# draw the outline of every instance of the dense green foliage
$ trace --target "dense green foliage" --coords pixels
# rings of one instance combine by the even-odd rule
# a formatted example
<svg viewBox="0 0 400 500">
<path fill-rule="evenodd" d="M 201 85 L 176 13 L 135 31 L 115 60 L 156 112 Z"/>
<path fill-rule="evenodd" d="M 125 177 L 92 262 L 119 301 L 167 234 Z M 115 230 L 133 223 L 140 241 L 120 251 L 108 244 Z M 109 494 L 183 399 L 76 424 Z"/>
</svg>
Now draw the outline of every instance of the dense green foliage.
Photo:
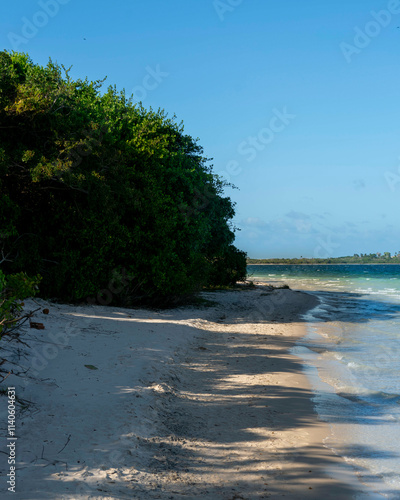
<svg viewBox="0 0 400 500">
<path fill-rule="evenodd" d="M 26 54 L 0 52 L 0 244 L 8 258 L 3 264 L 5 272 L 23 272 L 42 275 L 41 295 L 75 301 L 107 291 L 129 304 L 139 300 L 170 301 L 220 280 L 231 283 L 245 277 L 245 254 L 233 247 L 234 233 L 230 222 L 235 212 L 230 198 L 223 196 L 224 183 L 213 173 L 197 141 L 183 132 L 183 127 L 160 111 L 146 110 L 112 87 L 101 94 L 102 82 L 72 81 L 68 71 L 50 61 L 46 67 L 35 65 Z M 121 286 L 115 286 L 115 275 L 125 278 L 119 279 Z"/>
<path fill-rule="evenodd" d="M 209 284 L 213 286 L 233 286 L 238 281 L 243 281 L 247 275 L 246 254 L 242 251 L 239 250 L 232 245 L 231 245 L 222 251 L 214 260 L 209 279 Z"/>
<path fill-rule="evenodd" d="M 400 253 L 393 256 L 388 252 L 384 252 L 384 254 L 376 253 L 378 254 L 356 254 L 352 256 L 346 256 L 342 257 L 321 259 L 322 258 L 281 258 L 259 259 L 247 259 L 247 264 L 293 264 L 297 265 L 302 264 L 400 264 Z"/>
<path fill-rule="evenodd" d="M 21 313 L 23 306 L 22 300 L 28 297 L 33 296 L 37 293 L 38 288 L 37 286 L 40 280 L 40 277 L 30 278 L 23 272 L 13 275 L 5 276 L 0 269 L 0 338 L 5 335 L 18 326 L 19 321 L 22 319 L 19 315 Z"/>
</svg>

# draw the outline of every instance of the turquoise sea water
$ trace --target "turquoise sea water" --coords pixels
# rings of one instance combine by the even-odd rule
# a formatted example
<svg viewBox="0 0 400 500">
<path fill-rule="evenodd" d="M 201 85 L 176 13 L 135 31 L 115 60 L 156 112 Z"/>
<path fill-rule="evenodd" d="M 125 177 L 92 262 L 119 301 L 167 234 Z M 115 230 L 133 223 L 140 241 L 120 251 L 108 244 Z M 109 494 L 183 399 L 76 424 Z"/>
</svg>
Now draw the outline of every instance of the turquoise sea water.
<svg viewBox="0 0 400 500">
<path fill-rule="evenodd" d="M 305 290 L 319 297 L 321 304 L 302 318 L 307 322 L 308 334 L 292 351 L 305 361 L 305 369 L 310 377 L 315 393 L 314 400 L 319 417 L 330 424 L 331 434 L 324 443 L 353 465 L 362 481 L 387 498 L 400 499 L 400 265 L 313 265 L 305 266 L 277 265 L 265 266 L 251 265 L 248 269 L 253 278 L 275 284 L 284 282 L 294 289 Z"/>
</svg>

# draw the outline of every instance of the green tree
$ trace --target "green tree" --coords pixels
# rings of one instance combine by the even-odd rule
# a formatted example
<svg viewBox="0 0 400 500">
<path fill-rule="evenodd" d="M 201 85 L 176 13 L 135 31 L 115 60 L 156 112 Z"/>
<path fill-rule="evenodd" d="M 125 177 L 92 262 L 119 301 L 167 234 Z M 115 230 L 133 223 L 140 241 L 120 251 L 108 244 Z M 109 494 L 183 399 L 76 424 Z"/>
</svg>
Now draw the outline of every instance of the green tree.
<svg viewBox="0 0 400 500">
<path fill-rule="evenodd" d="M 173 301 L 215 280 L 214 264 L 228 259 L 231 277 L 243 275 L 244 254 L 233 250 L 234 231 L 230 223 L 235 211 L 231 200 L 223 195 L 224 185 L 214 173 L 198 142 L 184 133 L 183 125 L 170 118 L 161 110 L 148 110 L 136 105 L 114 86 L 101 93 L 102 81 L 72 80 L 67 70 L 51 61 L 44 67 L 34 64 L 27 54 L 1 52 L 0 57 L 0 186 L 1 190 L 0 231 L 8 236 L 4 239 L 5 251 L 14 255 L 13 259 L 3 264 L 8 272 L 26 271 L 30 275 L 42 274 L 41 291 L 42 295 L 71 300 L 80 300 L 105 288 L 115 270 L 125 269 L 130 279 L 122 295 L 129 302 L 143 299 L 161 302 Z M 231 270 L 233 253 L 236 263 Z"/>
</svg>

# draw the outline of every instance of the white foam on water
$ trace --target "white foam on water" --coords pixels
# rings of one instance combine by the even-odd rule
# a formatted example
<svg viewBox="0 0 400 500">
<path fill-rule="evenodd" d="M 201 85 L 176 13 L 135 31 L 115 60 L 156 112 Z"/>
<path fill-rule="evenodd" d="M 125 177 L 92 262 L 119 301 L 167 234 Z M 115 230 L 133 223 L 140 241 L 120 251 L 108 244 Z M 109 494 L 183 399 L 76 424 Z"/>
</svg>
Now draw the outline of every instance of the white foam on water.
<svg viewBox="0 0 400 500">
<path fill-rule="evenodd" d="M 320 305 L 304 315 L 304 320 L 308 322 L 308 334 L 304 342 L 317 347 L 321 353 L 317 354 L 303 345 L 294 352 L 305 361 L 308 367 L 306 371 L 315 392 L 314 402 L 320 418 L 330 423 L 331 434 L 324 443 L 358 470 L 358 475 L 363 482 L 390 499 L 400 499 L 400 455 L 398 443 L 400 443 L 400 428 L 398 424 L 400 420 L 400 345 L 396 348 L 396 359 L 389 354 L 393 352 L 393 342 L 398 336 L 400 321 L 398 317 L 383 325 L 373 318 L 364 323 L 346 323 L 339 326 L 338 322 L 325 323 L 319 319 L 322 314 L 329 313 L 329 300 L 324 297 Z M 372 295 L 390 296 L 400 295 L 396 289 L 375 292 L 371 286 Z M 378 314 L 384 310 L 384 304 L 374 304 L 369 310 Z M 397 380 L 394 384 L 389 368 L 396 364 Z M 373 391 L 373 385 L 381 390 Z"/>
<path fill-rule="evenodd" d="M 383 482 L 378 480 L 375 484 L 365 482 L 364 478 L 361 473 L 363 471 L 353 458 L 345 455 L 344 450 L 342 436 L 338 436 L 336 427 L 329 417 L 332 411 L 339 406 L 351 406 L 350 402 L 338 396 L 334 388 L 329 384 L 323 381 L 320 375 L 319 370 L 318 355 L 306 347 L 298 345 L 291 349 L 291 353 L 303 360 L 303 369 L 310 382 L 315 395 L 313 399 L 320 419 L 329 424 L 327 431 L 329 433 L 323 442 L 324 446 L 330 449 L 337 455 L 342 456 L 345 460 L 341 469 L 335 476 L 339 481 L 345 482 L 345 473 L 348 467 L 352 468 L 359 479 L 361 483 L 367 484 L 371 489 L 364 489 L 360 483 L 360 491 L 354 498 L 359 500 L 363 499 L 367 500 L 376 500 L 383 497 L 378 493 L 384 493 L 388 499 L 386 488 Z M 331 475 L 333 471 L 328 471 Z"/>
</svg>

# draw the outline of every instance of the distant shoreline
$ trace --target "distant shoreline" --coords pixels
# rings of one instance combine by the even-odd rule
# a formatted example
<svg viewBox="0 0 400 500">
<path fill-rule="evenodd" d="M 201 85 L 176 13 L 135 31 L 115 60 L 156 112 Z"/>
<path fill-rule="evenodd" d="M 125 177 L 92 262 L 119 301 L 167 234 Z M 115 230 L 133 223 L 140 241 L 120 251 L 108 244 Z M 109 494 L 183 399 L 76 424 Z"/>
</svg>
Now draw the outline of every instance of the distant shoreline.
<svg viewBox="0 0 400 500">
<path fill-rule="evenodd" d="M 246 265 L 249 266 L 255 265 L 260 266 L 314 266 L 320 265 L 329 266 L 339 266 L 343 265 L 352 266 L 358 266 L 365 265 L 363 266 L 373 265 L 400 265 L 400 263 L 313 263 L 275 263 L 250 263 Z"/>
</svg>

